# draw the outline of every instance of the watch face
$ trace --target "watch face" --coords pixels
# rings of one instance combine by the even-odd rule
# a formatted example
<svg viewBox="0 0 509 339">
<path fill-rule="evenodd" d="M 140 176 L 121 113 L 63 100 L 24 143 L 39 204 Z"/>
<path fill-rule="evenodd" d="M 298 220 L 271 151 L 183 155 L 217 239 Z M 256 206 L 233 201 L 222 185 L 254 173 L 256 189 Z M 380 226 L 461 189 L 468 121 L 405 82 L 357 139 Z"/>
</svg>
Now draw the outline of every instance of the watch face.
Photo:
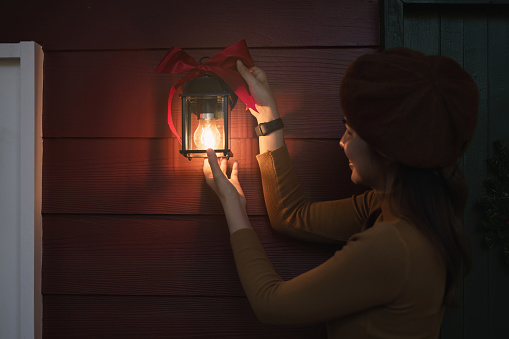
<svg viewBox="0 0 509 339">
<path fill-rule="evenodd" d="M 263 127 L 262 124 L 260 124 L 255 127 L 255 132 L 257 136 L 263 136 L 264 134 L 264 132 L 262 128 Z"/>
<path fill-rule="evenodd" d="M 268 134 L 271 130 L 269 123 L 263 123 L 262 125 L 261 123 L 260 129 L 262 133 L 262 135 L 264 135 Z"/>
</svg>

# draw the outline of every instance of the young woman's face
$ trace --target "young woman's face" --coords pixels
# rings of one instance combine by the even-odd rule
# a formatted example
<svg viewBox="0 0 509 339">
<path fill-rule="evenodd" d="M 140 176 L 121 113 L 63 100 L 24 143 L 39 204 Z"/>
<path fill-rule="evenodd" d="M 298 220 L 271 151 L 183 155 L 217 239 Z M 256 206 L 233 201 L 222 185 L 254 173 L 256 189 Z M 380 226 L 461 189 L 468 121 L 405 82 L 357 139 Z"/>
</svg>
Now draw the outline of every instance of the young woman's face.
<svg viewBox="0 0 509 339">
<path fill-rule="evenodd" d="M 352 172 L 351 177 L 352 182 L 356 184 L 361 184 L 376 189 L 383 190 L 383 175 L 384 171 L 381 169 L 380 156 L 376 154 L 362 138 L 346 123 L 345 124 L 346 130 L 340 141 L 340 145 L 343 149 L 349 161 L 349 166 Z"/>
</svg>

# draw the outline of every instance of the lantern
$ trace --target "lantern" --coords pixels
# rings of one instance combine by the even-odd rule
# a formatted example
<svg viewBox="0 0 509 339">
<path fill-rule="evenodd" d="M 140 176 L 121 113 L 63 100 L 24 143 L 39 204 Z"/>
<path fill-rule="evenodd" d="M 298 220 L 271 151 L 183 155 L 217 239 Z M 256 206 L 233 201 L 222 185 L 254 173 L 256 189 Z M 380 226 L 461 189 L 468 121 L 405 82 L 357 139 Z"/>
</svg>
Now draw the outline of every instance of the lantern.
<svg viewBox="0 0 509 339">
<path fill-rule="evenodd" d="M 180 95 L 182 102 L 182 150 L 179 152 L 190 160 L 193 158 L 206 158 L 206 149 L 210 148 L 214 149 L 218 157 L 224 157 L 228 158 L 233 155 L 230 149 L 230 133 L 229 129 L 230 123 L 229 119 L 231 111 L 237 102 L 237 96 L 225 82 L 217 76 L 203 75 L 186 83 L 183 93 Z"/>
</svg>

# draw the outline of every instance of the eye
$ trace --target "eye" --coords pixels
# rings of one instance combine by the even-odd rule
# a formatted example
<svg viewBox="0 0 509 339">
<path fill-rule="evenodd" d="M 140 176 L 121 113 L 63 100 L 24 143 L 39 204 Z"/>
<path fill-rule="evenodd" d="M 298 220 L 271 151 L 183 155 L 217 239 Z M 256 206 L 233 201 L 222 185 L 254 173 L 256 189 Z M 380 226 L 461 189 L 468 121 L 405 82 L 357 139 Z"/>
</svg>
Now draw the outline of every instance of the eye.
<svg viewBox="0 0 509 339">
<path fill-rule="evenodd" d="M 343 119 L 343 122 L 345 126 L 345 133 L 348 135 L 352 135 L 352 132 L 348 125 L 348 121 L 347 123 L 346 119 Z"/>
</svg>

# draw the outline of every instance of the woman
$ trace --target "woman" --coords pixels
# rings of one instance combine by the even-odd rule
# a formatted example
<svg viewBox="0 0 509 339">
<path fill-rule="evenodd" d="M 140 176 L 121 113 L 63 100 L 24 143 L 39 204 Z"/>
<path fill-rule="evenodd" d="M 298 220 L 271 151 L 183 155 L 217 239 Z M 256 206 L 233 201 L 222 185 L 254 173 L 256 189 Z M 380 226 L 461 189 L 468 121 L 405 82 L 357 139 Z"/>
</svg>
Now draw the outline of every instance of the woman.
<svg viewBox="0 0 509 339">
<path fill-rule="evenodd" d="M 226 176 L 226 159 L 219 162 L 210 149 L 203 168 L 207 183 L 217 194 L 224 208 L 239 276 L 251 306 L 261 321 L 279 324 L 304 324 L 327 322 L 329 338 L 438 338 L 444 306 L 451 305 L 461 263 L 470 263 L 462 230 L 461 219 L 466 199 L 466 185 L 455 164 L 473 135 L 477 115 L 478 91 L 471 77 L 452 59 L 438 56 L 429 56 L 407 49 L 399 48 L 360 57 L 347 70 L 341 83 L 340 100 L 345 116 L 346 131 L 339 142 L 349 160 L 352 182 L 372 187 L 367 193 L 344 200 L 312 203 L 306 200 L 297 182 L 284 141 L 282 128 L 259 137 L 260 154 L 257 158 L 260 166 L 265 200 L 272 227 L 281 232 L 304 240 L 346 243 L 333 257 L 314 269 L 288 281 L 283 281 L 274 270 L 248 220 L 243 193 L 238 180 L 238 163 L 234 162 L 230 180 Z M 245 79 L 256 102 L 258 112 L 252 111 L 259 124 L 275 120 L 280 116 L 264 71 L 256 67 L 249 70 L 239 62 L 238 70 Z"/>
</svg>

